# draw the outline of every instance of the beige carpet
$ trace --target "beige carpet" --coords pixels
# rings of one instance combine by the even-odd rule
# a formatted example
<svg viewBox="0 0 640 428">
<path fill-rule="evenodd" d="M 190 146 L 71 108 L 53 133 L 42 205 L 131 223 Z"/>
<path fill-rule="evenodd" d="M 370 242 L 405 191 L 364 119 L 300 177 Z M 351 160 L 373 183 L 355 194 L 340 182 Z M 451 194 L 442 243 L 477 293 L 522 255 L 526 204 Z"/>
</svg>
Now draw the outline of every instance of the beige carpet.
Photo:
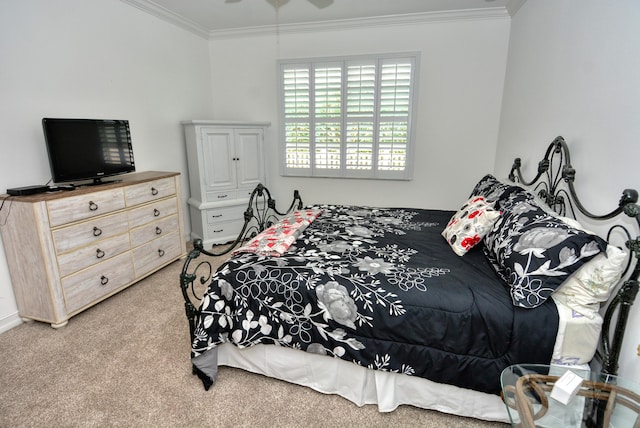
<svg viewBox="0 0 640 428">
<path fill-rule="evenodd" d="M 69 427 L 76 426 L 177 427 L 181 426 L 252 427 L 410 427 L 483 427 L 506 426 L 404 406 L 391 413 L 379 413 L 375 406 L 359 407 L 338 396 L 320 394 L 310 389 L 231 368 L 222 367 L 217 384 L 207 392 L 190 370 L 188 330 L 178 280 L 182 262 L 178 261 L 135 285 L 71 319 L 65 328 L 54 330 L 47 324 L 35 322 L 23 324 L 0 335 L 0 427 Z"/>
</svg>

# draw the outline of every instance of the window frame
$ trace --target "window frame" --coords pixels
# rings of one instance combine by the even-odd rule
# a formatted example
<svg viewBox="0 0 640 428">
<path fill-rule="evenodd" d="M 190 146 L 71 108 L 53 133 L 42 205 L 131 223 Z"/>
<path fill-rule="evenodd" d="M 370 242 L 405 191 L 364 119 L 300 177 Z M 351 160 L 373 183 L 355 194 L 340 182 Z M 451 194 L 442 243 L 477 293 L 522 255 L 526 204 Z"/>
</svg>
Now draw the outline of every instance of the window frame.
<svg viewBox="0 0 640 428">
<path fill-rule="evenodd" d="M 281 176 L 351 178 L 397 180 L 411 180 L 413 175 L 415 143 L 414 120 L 417 108 L 418 81 L 420 57 L 420 52 L 330 57 L 320 57 L 296 59 L 285 59 L 277 61 L 279 128 L 280 172 Z M 399 170 L 381 169 L 379 163 L 380 139 L 380 121 L 386 117 L 381 113 L 382 66 L 393 62 L 410 64 L 410 70 L 407 114 L 396 116 L 396 121 L 406 125 L 406 141 L 404 169 Z M 373 111 L 370 117 L 348 116 L 347 103 L 348 67 L 356 65 L 371 65 L 375 65 L 375 77 Z M 337 66 L 341 67 L 340 96 L 340 116 L 319 120 L 314 110 L 316 101 L 315 94 L 315 70 L 321 66 Z M 297 119 L 285 117 L 285 70 L 292 70 L 296 67 L 300 70 L 306 69 L 309 84 L 307 96 L 309 104 L 307 116 Z M 349 148 L 347 123 L 353 124 L 363 122 L 372 125 L 373 132 L 372 139 L 371 167 L 363 169 L 348 168 L 347 149 Z M 341 133 L 339 139 L 339 166 L 334 168 L 319 168 L 315 161 L 315 126 L 319 123 L 339 123 Z M 287 137 L 288 125 L 297 122 L 308 126 L 308 157 L 309 167 L 296 168 L 287 166 Z M 394 122 L 393 118 L 386 122 Z"/>
</svg>

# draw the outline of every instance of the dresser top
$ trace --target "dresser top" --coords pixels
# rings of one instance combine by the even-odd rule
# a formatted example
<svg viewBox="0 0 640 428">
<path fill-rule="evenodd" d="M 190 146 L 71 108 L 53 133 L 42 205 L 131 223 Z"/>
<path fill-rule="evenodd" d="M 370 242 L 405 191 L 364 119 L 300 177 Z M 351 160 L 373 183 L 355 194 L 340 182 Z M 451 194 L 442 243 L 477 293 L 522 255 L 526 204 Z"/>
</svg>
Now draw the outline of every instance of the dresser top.
<svg viewBox="0 0 640 428">
<path fill-rule="evenodd" d="M 272 124 L 269 122 L 238 121 L 228 120 L 189 120 L 187 121 L 182 121 L 181 124 L 183 125 L 206 126 L 219 126 L 236 127 L 249 126 L 268 127 Z"/>
<path fill-rule="evenodd" d="M 120 175 L 109 177 L 105 177 L 105 182 L 101 184 L 93 185 L 94 184 L 80 185 L 73 190 L 60 190 L 24 196 L 10 196 L 6 194 L 0 196 L 0 201 L 8 198 L 16 202 L 27 202 L 32 203 L 51 200 L 112 189 L 142 183 L 159 179 L 177 176 L 180 172 L 145 171 Z"/>
</svg>

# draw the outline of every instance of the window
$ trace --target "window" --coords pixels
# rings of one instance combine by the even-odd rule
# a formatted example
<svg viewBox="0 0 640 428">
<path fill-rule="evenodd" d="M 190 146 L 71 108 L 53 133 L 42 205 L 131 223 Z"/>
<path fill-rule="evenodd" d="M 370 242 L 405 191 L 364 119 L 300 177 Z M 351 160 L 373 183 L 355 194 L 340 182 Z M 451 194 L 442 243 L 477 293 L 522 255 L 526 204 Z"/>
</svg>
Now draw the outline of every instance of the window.
<svg viewBox="0 0 640 428">
<path fill-rule="evenodd" d="M 329 59 L 291 60 L 279 61 L 281 134 L 282 148 L 282 174 L 302 176 L 395 179 L 410 179 L 412 170 L 412 112 L 415 99 L 415 78 L 419 54 L 408 54 Z"/>
</svg>

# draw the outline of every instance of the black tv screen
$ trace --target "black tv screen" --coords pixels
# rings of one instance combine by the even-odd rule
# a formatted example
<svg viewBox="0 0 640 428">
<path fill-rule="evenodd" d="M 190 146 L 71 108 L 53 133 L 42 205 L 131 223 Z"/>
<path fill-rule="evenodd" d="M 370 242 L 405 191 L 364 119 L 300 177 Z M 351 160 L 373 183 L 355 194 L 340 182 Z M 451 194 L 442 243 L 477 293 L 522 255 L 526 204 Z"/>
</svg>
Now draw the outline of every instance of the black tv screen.
<svg viewBox="0 0 640 428">
<path fill-rule="evenodd" d="M 52 180 L 56 183 L 69 182 L 92 179 L 94 183 L 100 183 L 103 177 L 111 176 L 135 171 L 135 167 L 128 120 L 81 119 L 43 118 L 42 122 L 52 175 Z"/>
</svg>

